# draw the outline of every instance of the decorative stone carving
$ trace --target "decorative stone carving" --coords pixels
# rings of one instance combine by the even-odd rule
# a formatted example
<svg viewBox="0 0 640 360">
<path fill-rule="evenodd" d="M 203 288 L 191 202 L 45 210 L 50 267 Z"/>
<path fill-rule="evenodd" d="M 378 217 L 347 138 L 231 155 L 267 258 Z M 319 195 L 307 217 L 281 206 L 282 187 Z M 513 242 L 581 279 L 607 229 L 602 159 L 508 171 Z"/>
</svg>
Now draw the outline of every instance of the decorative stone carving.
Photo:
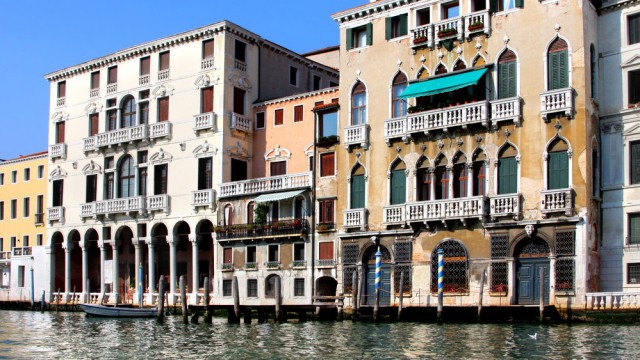
<svg viewBox="0 0 640 360">
<path fill-rule="evenodd" d="M 89 175 L 100 174 L 102 173 L 100 165 L 96 164 L 92 159 L 89 164 L 85 165 L 82 169 L 82 170 L 85 175 Z"/>
<path fill-rule="evenodd" d="M 165 152 L 161 147 L 160 150 L 149 158 L 149 162 L 152 164 L 162 164 L 171 162 L 173 156 L 169 153 Z"/>
<path fill-rule="evenodd" d="M 525 226 L 525 231 L 528 237 L 532 237 L 535 231 L 535 226 L 532 224 L 530 224 Z"/>
</svg>

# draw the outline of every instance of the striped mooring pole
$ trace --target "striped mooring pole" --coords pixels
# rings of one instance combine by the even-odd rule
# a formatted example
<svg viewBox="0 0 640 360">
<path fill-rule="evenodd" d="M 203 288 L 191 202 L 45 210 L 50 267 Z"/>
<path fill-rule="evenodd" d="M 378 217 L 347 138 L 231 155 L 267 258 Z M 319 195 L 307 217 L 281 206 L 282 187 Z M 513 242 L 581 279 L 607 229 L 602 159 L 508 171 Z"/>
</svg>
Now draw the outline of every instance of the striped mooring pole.
<svg viewBox="0 0 640 360">
<path fill-rule="evenodd" d="M 143 306 L 143 294 L 144 290 L 143 285 L 143 267 L 142 262 L 140 262 L 138 272 L 138 304 L 141 309 Z"/>
<path fill-rule="evenodd" d="M 438 262 L 438 296 L 437 317 L 437 321 L 440 325 L 442 323 L 443 301 L 443 291 L 444 269 L 444 252 L 442 248 L 437 250 Z"/>
<path fill-rule="evenodd" d="M 375 254 L 376 261 L 375 274 L 375 288 L 376 296 L 380 289 L 381 277 L 381 262 L 382 254 L 379 247 L 378 247 L 377 251 Z"/>
</svg>

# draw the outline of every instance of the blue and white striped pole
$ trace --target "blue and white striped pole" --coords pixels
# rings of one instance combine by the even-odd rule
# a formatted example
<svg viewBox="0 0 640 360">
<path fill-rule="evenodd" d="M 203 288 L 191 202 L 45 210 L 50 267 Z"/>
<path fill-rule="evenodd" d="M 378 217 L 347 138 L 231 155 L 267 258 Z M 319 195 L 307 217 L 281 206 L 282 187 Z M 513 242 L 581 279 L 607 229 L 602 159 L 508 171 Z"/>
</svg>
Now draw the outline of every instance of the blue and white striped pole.
<svg viewBox="0 0 640 360">
<path fill-rule="evenodd" d="M 380 289 L 381 277 L 381 262 L 382 254 L 379 247 L 376 253 L 375 254 L 376 261 L 375 274 L 375 290 L 376 294 L 378 293 Z"/>
<path fill-rule="evenodd" d="M 437 318 L 437 322 L 442 323 L 443 299 L 443 292 L 444 270 L 444 252 L 442 248 L 437 250 L 438 262 L 438 297 Z"/>
<path fill-rule="evenodd" d="M 144 290 L 143 285 L 143 268 L 142 263 L 139 264 L 138 281 L 138 297 L 139 307 L 142 308 L 143 304 L 143 294 Z"/>
</svg>

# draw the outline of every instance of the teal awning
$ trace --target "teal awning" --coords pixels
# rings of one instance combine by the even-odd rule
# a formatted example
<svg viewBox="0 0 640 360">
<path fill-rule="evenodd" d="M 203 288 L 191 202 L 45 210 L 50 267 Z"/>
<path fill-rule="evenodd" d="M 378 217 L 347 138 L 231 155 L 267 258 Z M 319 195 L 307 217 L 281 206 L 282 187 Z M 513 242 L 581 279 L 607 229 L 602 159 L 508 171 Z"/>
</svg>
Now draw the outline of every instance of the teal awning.
<svg viewBox="0 0 640 360">
<path fill-rule="evenodd" d="M 487 68 L 475 70 L 460 73 L 409 84 L 399 98 L 404 99 L 425 96 L 454 91 L 471 85 L 476 85 L 480 79 L 486 72 Z"/>
<path fill-rule="evenodd" d="M 291 198 L 295 197 L 303 193 L 306 190 L 296 190 L 294 191 L 282 192 L 276 193 L 264 194 L 260 195 L 253 200 L 258 203 L 273 202 Z"/>
</svg>

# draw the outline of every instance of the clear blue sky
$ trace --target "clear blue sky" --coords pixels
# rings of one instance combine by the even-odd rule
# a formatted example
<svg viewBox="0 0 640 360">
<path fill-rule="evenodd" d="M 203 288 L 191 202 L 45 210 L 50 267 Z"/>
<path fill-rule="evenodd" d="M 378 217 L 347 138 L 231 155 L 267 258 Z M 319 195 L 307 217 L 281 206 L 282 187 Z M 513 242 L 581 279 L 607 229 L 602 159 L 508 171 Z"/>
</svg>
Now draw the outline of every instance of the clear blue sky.
<svg viewBox="0 0 640 360">
<path fill-rule="evenodd" d="M 2 72 L 0 91 L 0 125 L 0 159 L 8 159 L 48 149 L 47 141 L 49 112 L 49 85 L 42 75 L 114 52 L 124 48 L 223 20 L 229 20 L 289 49 L 300 53 L 338 44 L 338 25 L 329 15 L 356 6 L 366 4 L 369 0 L 281 0 L 191 1 L 146 0 L 128 1 L 32 1 L 4 1 L 0 15 L 0 68 Z"/>
</svg>

